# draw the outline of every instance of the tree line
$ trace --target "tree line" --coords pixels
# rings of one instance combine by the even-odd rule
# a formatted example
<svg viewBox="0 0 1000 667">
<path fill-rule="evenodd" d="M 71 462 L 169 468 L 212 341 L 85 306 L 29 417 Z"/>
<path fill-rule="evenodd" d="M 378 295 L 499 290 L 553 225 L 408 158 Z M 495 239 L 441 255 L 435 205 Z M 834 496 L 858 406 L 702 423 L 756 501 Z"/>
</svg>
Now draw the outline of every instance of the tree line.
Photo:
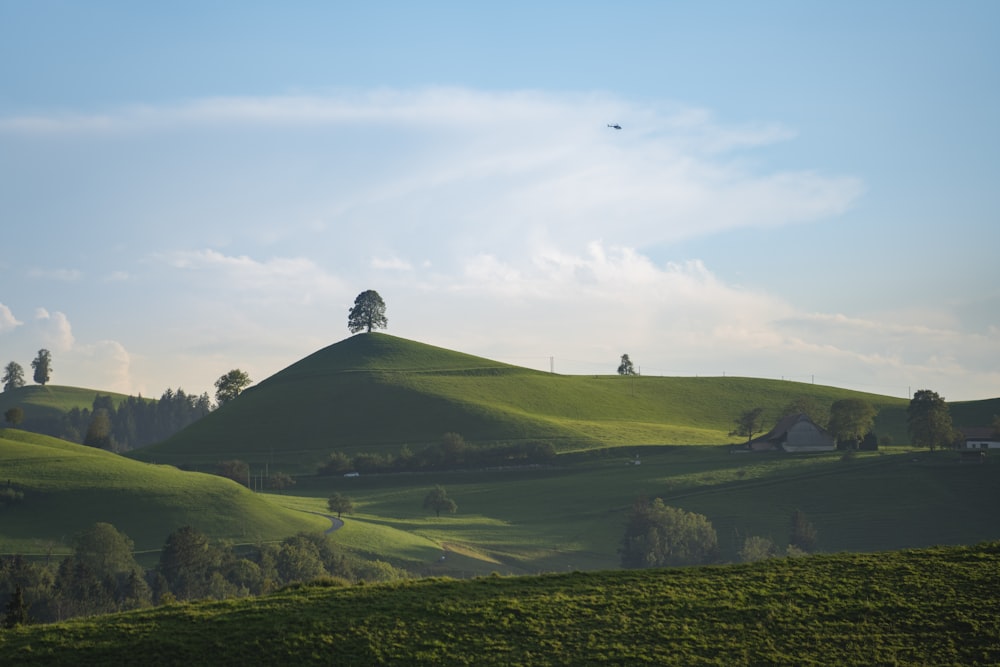
<svg viewBox="0 0 1000 667">
<path fill-rule="evenodd" d="M 619 550 L 620 561 L 623 568 L 637 568 L 683 566 L 718 563 L 720 556 L 717 533 L 709 519 L 704 515 L 667 505 L 659 498 L 648 499 L 640 495 L 633 504 Z M 739 550 L 740 561 L 747 562 L 782 556 L 797 556 L 815 551 L 818 546 L 818 532 L 803 512 L 795 510 L 790 517 L 788 545 L 782 550 L 770 538 L 759 536 L 747 536 Z"/>
<path fill-rule="evenodd" d="M 78 616 L 88 616 L 198 599 L 222 599 L 263 595 L 293 583 L 320 581 L 341 585 L 362 581 L 383 581 L 401 578 L 408 574 L 382 561 L 353 561 L 337 551 L 327 536 L 302 533 L 276 543 L 244 547 L 222 546 L 212 543 L 206 535 L 187 525 L 168 535 L 156 566 L 145 570 L 135 561 L 133 540 L 109 523 L 97 523 L 73 537 L 72 553 L 57 562 L 30 560 L 21 556 L 0 557 L 0 608 L 3 612 L 3 625 L 10 627 L 26 622 L 52 622 Z"/>
<path fill-rule="evenodd" d="M 141 396 L 128 396 L 116 405 L 111 395 L 96 395 L 90 409 L 75 407 L 62 415 L 25 418 L 22 410 L 17 414 L 6 415 L 8 422 L 27 430 L 110 451 L 121 452 L 145 446 L 166 438 L 209 413 L 213 407 L 207 393 L 197 396 L 185 393 L 182 389 L 173 390 L 168 388 L 158 400 L 145 399 Z"/>
<path fill-rule="evenodd" d="M 859 449 L 878 449 L 878 439 L 873 430 L 878 411 L 870 402 L 861 399 L 851 398 L 834 401 L 826 412 L 816 399 L 801 397 L 791 402 L 782 409 L 778 419 L 797 414 L 806 414 L 811 421 L 827 430 L 835 439 L 839 448 L 848 450 Z M 956 445 L 961 439 L 961 433 L 954 428 L 947 403 L 938 393 L 931 390 L 921 389 L 914 394 L 907 408 L 907 424 L 912 444 L 932 450 Z M 745 437 L 749 443 L 754 436 L 766 432 L 765 410 L 761 407 L 754 407 L 741 412 L 734 420 L 735 427 L 728 435 Z"/>
<path fill-rule="evenodd" d="M 519 465 L 548 464 L 556 458 L 555 448 L 549 443 L 533 441 L 518 443 L 506 443 L 490 445 L 474 445 L 467 443 L 461 435 L 456 433 L 445 433 L 440 442 L 414 451 L 407 445 L 403 445 L 397 454 L 387 453 L 361 452 L 351 456 L 339 451 L 332 452 L 326 461 L 318 466 L 317 472 L 320 476 L 343 474 L 354 472 L 365 474 L 395 472 L 431 471 Z"/>
</svg>

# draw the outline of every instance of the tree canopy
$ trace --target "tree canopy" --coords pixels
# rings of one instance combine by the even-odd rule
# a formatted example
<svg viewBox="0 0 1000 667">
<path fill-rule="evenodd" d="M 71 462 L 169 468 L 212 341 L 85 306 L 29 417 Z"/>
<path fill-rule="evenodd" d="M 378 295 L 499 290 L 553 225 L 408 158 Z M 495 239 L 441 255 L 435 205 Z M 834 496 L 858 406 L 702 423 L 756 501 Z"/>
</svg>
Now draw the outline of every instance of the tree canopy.
<svg viewBox="0 0 1000 667">
<path fill-rule="evenodd" d="M 245 372 L 239 369 L 233 369 L 216 380 L 215 384 L 216 390 L 216 401 L 220 407 L 234 399 L 248 386 L 252 383 L 250 376 Z"/>
<path fill-rule="evenodd" d="M 30 364 L 34 370 L 33 378 L 35 382 L 44 386 L 50 379 L 52 370 L 51 365 L 51 353 L 45 348 L 39 350 L 37 356 Z"/>
<path fill-rule="evenodd" d="M 754 435 L 763 431 L 763 416 L 764 410 L 761 406 L 743 412 L 735 420 L 736 428 L 728 434 L 731 436 L 742 436 L 747 438 L 747 442 L 751 441 Z"/>
<path fill-rule="evenodd" d="M 332 511 L 337 513 L 338 518 L 341 518 L 343 512 L 352 513 L 354 508 L 353 503 L 350 498 L 340 493 L 335 493 L 328 498 L 328 508 Z"/>
<path fill-rule="evenodd" d="M 448 497 L 446 490 L 439 485 L 426 494 L 423 504 L 424 508 L 433 510 L 439 518 L 442 511 L 454 514 L 457 510 L 457 505 L 452 499 Z"/>
<path fill-rule="evenodd" d="M 630 359 L 628 354 L 623 354 L 621 357 L 620 364 L 617 370 L 619 375 L 637 375 L 636 371 L 632 361 Z"/>
<path fill-rule="evenodd" d="M 17 362 L 11 361 L 5 366 L 3 376 L 1 380 L 4 386 L 3 389 L 4 392 L 23 387 L 25 383 L 24 376 L 24 370 Z"/>
<path fill-rule="evenodd" d="M 911 400 L 907 410 L 908 429 L 914 445 L 929 447 L 932 451 L 938 446 L 945 446 L 950 443 L 953 437 L 952 419 L 946 401 L 934 391 L 924 389 L 916 392 Z"/>
<path fill-rule="evenodd" d="M 873 430 L 877 410 L 869 402 L 859 399 L 840 399 L 833 403 L 830 410 L 830 417 L 828 429 L 839 444 L 847 444 L 854 446 Z"/>
<path fill-rule="evenodd" d="M 666 505 L 657 497 L 651 503 L 640 497 L 634 504 L 619 551 L 622 566 L 628 568 L 663 567 L 711 563 L 717 559 L 719 551 L 717 533 L 706 516 Z"/>
<path fill-rule="evenodd" d="M 348 326 L 350 333 L 357 333 L 365 329 L 369 334 L 374 329 L 387 328 L 387 319 L 385 315 L 386 306 L 380 295 L 375 290 L 366 290 L 358 295 L 355 300 L 354 305 L 349 311 Z"/>
</svg>

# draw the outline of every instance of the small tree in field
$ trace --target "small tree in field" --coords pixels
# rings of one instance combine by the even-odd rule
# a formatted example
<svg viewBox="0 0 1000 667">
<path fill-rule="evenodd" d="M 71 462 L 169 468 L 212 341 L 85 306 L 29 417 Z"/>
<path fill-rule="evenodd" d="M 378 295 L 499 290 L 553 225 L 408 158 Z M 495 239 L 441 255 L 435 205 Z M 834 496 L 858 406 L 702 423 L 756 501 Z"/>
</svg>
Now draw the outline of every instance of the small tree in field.
<svg viewBox="0 0 1000 667">
<path fill-rule="evenodd" d="M 842 399 L 834 402 L 831 407 L 829 424 L 828 429 L 837 441 L 839 446 L 851 448 L 856 448 L 858 443 L 868 434 L 872 431 L 877 413 L 876 408 L 866 401 L 858 399 Z"/>
<path fill-rule="evenodd" d="M 343 512 L 352 513 L 354 508 L 353 504 L 349 497 L 339 493 L 335 493 L 328 498 L 328 508 L 332 511 L 337 513 L 338 518 L 341 518 Z"/>
<path fill-rule="evenodd" d="M 16 406 L 5 411 L 4 416 L 7 423 L 16 428 L 24 419 L 24 410 L 20 407 Z"/>
<path fill-rule="evenodd" d="M 953 440 L 953 430 L 952 421 L 949 409 L 944 399 L 935 392 L 930 390 L 919 390 L 914 395 L 907 409 L 908 428 L 914 445 L 929 447 L 932 452 L 937 446 L 945 446 Z"/>
<path fill-rule="evenodd" d="M 442 511 L 454 514 L 457 510 L 457 505 L 452 499 L 448 497 L 446 490 L 439 485 L 426 494 L 423 504 L 423 508 L 434 510 L 438 518 Z"/>
<path fill-rule="evenodd" d="M 795 547 L 805 552 L 812 552 L 817 548 L 818 542 L 818 533 L 816 529 L 803 512 L 796 510 L 792 513 L 791 524 L 790 544 Z"/>
<path fill-rule="evenodd" d="M 748 443 L 752 440 L 754 435 L 763 432 L 763 414 L 764 410 L 761 406 L 745 411 L 735 420 L 736 428 L 728 434 L 731 436 L 741 436 L 746 437 Z"/>
<path fill-rule="evenodd" d="M 387 328 L 387 319 L 385 315 L 386 306 L 380 295 L 375 290 L 366 290 L 358 295 L 355 300 L 354 305 L 349 311 L 348 326 L 351 333 L 357 333 L 363 330 L 370 334 L 374 328 Z"/>
</svg>

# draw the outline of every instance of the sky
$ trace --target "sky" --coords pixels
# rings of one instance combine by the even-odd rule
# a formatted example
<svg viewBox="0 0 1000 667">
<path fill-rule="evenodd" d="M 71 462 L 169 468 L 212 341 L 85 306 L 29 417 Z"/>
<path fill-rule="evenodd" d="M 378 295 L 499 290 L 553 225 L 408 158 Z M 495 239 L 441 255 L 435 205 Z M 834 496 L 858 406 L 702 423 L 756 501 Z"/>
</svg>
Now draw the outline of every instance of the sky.
<svg viewBox="0 0 1000 667">
<path fill-rule="evenodd" d="M 30 362 L 42 347 L 52 352 L 52 383 L 156 397 L 168 388 L 212 395 L 215 378 L 236 367 L 259 381 L 326 345 L 348 338 L 347 313 L 359 292 L 373 288 L 383 297 L 391 335 L 531 368 L 565 374 L 613 374 L 625 353 L 644 376 L 756 376 L 835 386 L 904 398 L 923 388 L 955 401 L 1000 397 L 1000 3 L 991 1 L 521 2 L 173 2 L 0 0 L 0 362 L 17 361 L 31 381 Z"/>
</svg>

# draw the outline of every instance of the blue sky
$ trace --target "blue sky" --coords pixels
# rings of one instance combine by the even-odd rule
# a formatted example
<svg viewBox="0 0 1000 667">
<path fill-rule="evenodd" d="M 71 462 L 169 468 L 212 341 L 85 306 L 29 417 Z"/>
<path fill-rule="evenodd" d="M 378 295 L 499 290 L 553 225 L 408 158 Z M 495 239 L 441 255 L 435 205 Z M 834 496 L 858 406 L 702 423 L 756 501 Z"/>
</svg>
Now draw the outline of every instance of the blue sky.
<svg viewBox="0 0 1000 667">
<path fill-rule="evenodd" d="M 346 313 L 359 291 L 376 288 L 386 301 L 390 334 L 559 373 L 611 373 L 626 352 L 646 375 L 742 375 L 814 382 L 904 397 L 924 387 L 956 401 L 1000 396 L 1000 187 L 1000 4 L 993 2 L 561 2 L 459 3 L 65 2 L 0 0 L 0 360 L 28 366 L 39 347 L 52 350 L 55 383 L 158 396 L 167 387 L 210 393 L 215 378 L 238 366 L 259 381 L 313 351 L 347 337 Z"/>
</svg>

